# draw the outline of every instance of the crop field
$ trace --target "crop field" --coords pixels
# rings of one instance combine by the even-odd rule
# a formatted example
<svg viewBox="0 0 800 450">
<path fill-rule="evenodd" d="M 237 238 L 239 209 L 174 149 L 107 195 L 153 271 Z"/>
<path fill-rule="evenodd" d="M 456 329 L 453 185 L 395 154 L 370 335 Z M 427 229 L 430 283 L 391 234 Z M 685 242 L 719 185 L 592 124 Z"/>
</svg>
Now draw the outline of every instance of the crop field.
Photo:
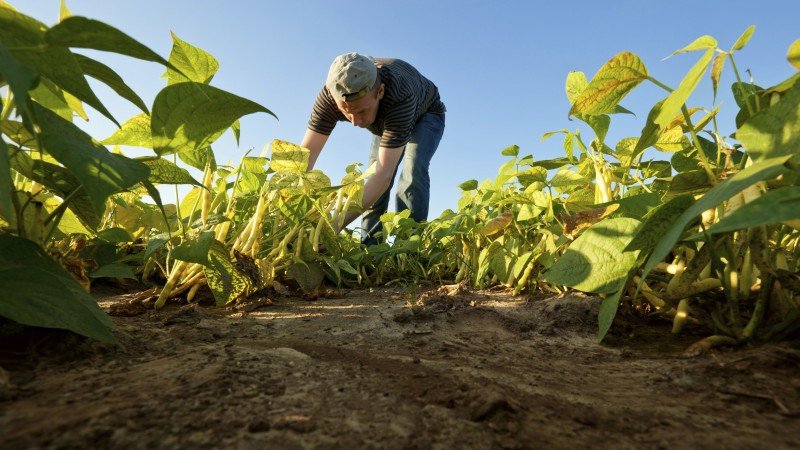
<svg viewBox="0 0 800 450">
<path fill-rule="evenodd" d="M 697 60 L 676 87 L 660 82 L 636 53 L 618 52 L 590 76 L 576 70 L 565 75 L 570 118 L 587 124 L 593 135 L 566 128 L 544 134 L 542 140 L 563 140 L 564 156 L 540 161 L 512 146 L 499 150 L 506 159 L 493 179 L 463 181 L 458 208 L 419 224 L 406 212 L 385 214 L 379 245 L 364 246 L 352 229 L 337 233 L 345 214 L 360 211 L 365 183 L 375 169 L 352 163 L 340 181 L 308 166 L 309 150 L 276 138 L 261 155 L 246 151 L 234 165 L 216 159 L 214 142 L 230 130 L 238 142 L 242 116 L 276 116 L 268 107 L 212 85 L 220 63 L 211 54 L 173 35 L 173 50 L 164 58 L 119 28 L 62 10 L 60 20 L 50 27 L 0 1 L 0 448 L 251 448 L 580 448 L 800 448 L 800 81 L 800 72 L 773 86 L 757 86 L 736 68 L 756 28 L 748 27 L 732 45 L 704 35 L 677 51 Z M 147 105 L 118 72 L 81 51 L 104 51 L 165 67 L 165 86 Z M 649 111 L 639 111 L 641 134 L 608 142 L 615 117 L 633 113 L 620 104 L 627 94 L 645 83 L 662 89 Z M 130 119 L 115 117 L 86 80 L 101 83 L 142 111 Z M 706 76 L 715 90 L 732 89 L 736 104 L 694 105 L 692 94 Z M 119 126 L 111 136 L 91 136 L 79 126 L 87 106 Z M 787 43 L 787 63 L 800 70 L 800 42 Z M 720 107 L 736 110 L 734 124 L 717 120 Z M 145 149 L 149 156 L 125 156 L 122 147 Z M 719 84 L 724 70 L 737 79 L 730 87 Z"/>
</svg>

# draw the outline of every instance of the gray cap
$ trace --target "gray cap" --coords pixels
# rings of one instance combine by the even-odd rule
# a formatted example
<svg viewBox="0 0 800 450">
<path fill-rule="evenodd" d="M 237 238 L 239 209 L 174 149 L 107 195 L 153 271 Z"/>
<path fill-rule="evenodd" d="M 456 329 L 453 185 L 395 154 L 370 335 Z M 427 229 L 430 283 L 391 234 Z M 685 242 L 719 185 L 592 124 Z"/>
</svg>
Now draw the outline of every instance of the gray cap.
<svg viewBox="0 0 800 450">
<path fill-rule="evenodd" d="M 373 58 L 371 57 L 352 52 L 335 57 L 328 74 L 326 84 L 327 88 L 334 97 L 336 101 L 354 101 L 364 96 L 375 83 L 377 76 L 377 69 Z"/>
</svg>

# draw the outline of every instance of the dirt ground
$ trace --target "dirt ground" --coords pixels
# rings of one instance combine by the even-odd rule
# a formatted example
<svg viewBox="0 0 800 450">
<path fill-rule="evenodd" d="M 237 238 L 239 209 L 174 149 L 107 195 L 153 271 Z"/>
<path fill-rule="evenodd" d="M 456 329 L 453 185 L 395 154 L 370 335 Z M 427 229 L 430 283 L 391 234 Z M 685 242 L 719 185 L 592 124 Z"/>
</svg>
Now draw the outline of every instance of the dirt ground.
<svg viewBox="0 0 800 450">
<path fill-rule="evenodd" d="M 421 295 L 417 286 L 340 292 L 312 301 L 276 294 L 254 299 L 236 309 L 173 305 L 162 311 L 115 317 L 124 347 L 114 347 L 78 339 L 64 333 L 50 333 L 34 345 L 0 347 L 0 449 L 43 448 L 386 448 L 395 449 L 462 448 L 726 448 L 759 449 L 800 448 L 800 342 L 759 347 L 713 350 L 693 359 L 680 355 L 699 335 L 671 336 L 668 323 L 620 317 L 604 345 L 596 342 L 598 299 L 575 295 L 544 299 L 515 297 L 503 292 L 470 292 L 458 287 L 442 287 Z M 101 297 L 99 304 L 117 314 L 136 314 L 124 309 L 132 294 Z"/>
</svg>

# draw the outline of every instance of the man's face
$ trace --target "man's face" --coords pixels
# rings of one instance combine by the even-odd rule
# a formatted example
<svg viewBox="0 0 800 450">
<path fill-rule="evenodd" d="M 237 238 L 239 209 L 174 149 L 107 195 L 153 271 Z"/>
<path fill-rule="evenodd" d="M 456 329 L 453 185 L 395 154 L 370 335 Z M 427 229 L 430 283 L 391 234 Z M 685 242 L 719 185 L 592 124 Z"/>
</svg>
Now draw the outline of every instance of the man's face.
<svg viewBox="0 0 800 450">
<path fill-rule="evenodd" d="M 379 105 L 380 100 L 384 94 L 384 86 L 382 83 L 376 92 L 368 92 L 362 97 L 354 101 L 340 101 L 336 103 L 338 107 L 349 121 L 355 126 L 365 128 L 372 124 L 375 120 Z"/>
</svg>

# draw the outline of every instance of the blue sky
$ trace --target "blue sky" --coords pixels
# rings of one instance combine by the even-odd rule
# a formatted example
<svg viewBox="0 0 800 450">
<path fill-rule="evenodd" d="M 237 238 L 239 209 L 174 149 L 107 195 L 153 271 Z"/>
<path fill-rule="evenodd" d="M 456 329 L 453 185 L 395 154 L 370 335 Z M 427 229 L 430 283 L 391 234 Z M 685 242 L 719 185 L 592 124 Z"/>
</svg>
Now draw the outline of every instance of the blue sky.
<svg viewBox="0 0 800 450">
<path fill-rule="evenodd" d="M 737 55 L 737 66 L 744 77 L 750 69 L 755 82 L 763 86 L 773 85 L 796 72 L 785 59 L 788 46 L 800 36 L 800 4 L 795 1 L 576 1 L 564 2 L 445 0 L 383 1 L 259 1 L 141 0 L 124 2 L 108 0 L 71 0 L 66 3 L 74 14 L 97 19 L 117 27 L 166 57 L 172 47 L 170 32 L 216 56 L 221 67 L 212 84 L 255 101 L 274 111 L 280 121 L 262 113 L 243 118 L 241 144 L 238 148 L 231 136 L 223 136 L 214 146 L 218 160 L 235 162 L 251 147 L 257 153 L 274 138 L 299 142 L 304 132 L 313 100 L 323 84 L 332 58 L 342 53 L 354 51 L 378 57 L 396 57 L 410 62 L 437 85 L 448 109 L 446 131 L 431 167 L 432 188 L 431 219 L 447 208 L 455 208 L 460 192 L 456 185 L 466 180 L 494 177 L 505 158 L 499 152 L 513 143 L 538 160 L 563 156 L 560 138 L 540 142 L 541 135 L 550 130 L 583 128 L 579 122 L 568 120 L 564 82 L 568 71 L 581 70 L 590 78 L 604 62 L 625 49 L 640 55 L 651 75 L 674 88 L 700 55 L 693 53 L 662 59 L 703 34 L 713 35 L 726 50 L 750 24 L 758 27 L 748 46 Z M 338 124 L 317 164 L 336 182 L 349 162 L 367 161 L 370 134 L 343 122 Z M 637 116 L 613 116 L 607 144 L 613 145 L 621 137 L 638 136 L 651 105 L 665 96 L 663 91 L 645 82 L 621 102 Z M 163 86 L 162 66 L 112 55 L 95 55 L 115 69 L 149 105 Z M 18 9 L 52 26 L 58 19 L 59 0 L 10 0 Z M 732 132 L 736 107 L 729 90 L 734 77 L 727 64 L 717 101 L 723 103 L 719 124 L 725 134 Z M 139 111 L 104 86 L 92 85 L 109 110 L 122 122 Z M 95 112 L 84 128 L 99 139 L 114 133 L 114 125 Z M 693 106 L 712 106 L 710 81 L 706 78 L 689 102 Z"/>
</svg>

